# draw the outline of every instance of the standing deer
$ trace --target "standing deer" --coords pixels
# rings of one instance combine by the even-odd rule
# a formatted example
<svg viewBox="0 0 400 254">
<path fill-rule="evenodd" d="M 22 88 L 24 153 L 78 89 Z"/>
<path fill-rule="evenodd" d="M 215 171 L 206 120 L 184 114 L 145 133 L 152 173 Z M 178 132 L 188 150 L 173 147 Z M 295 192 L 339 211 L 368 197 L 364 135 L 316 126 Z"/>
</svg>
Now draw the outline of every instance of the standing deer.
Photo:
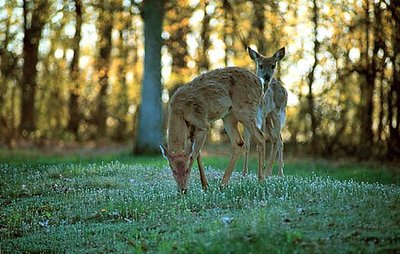
<svg viewBox="0 0 400 254">
<path fill-rule="evenodd" d="M 281 134 L 281 130 L 284 126 L 286 114 L 285 110 L 287 103 L 287 92 L 282 83 L 273 77 L 277 63 L 285 56 L 285 48 L 282 48 L 275 53 L 272 57 L 266 57 L 248 47 L 248 53 L 257 66 L 257 75 L 265 86 L 265 92 L 263 98 L 263 105 L 258 116 L 259 118 L 263 118 L 264 124 L 262 128 L 266 135 L 271 141 L 271 150 L 268 161 L 267 168 L 265 173 L 267 176 L 272 174 L 272 168 L 277 155 L 279 165 L 278 174 L 283 177 L 283 142 Z M 250 133 L 245 129 L 244 137 L 245 143 L 244 149 L 245 153 L 243 167 L 243 175 L 247 175 L 248 165 L 248 160 L 250 145 Z"/>
<path fill-rule="evenodd" d="M 196 158 L 199 167 L 201 183 L 204 190 L 208 185 L 205 175 L 200 153 L 205 141 L 210 123 L 218 119 L 222 119 L 233 149 L 230 161 L 221 182 L 222 187 L 227 184 L 237 161 L 241 153 L 244 142 L 238 128 L 238 122 L 242 123 L 249 135 L 255 139 L 257 146 L 259 163 L 258 168 L 258 176 L 260 181 L 264 180 L 263 170 L 265 153 L 264 148 L 265 137 L 262 131 L 257 126 L 257 113 L 259 106 L 262 101 L 263 91 L 260 79 L 250 71 L 236 67 L 229 67 L 211 71 L 199 76 L 186 85 L 177 90 L 170 100 L 169 108 L 167 146 L 160 146 L 163 155 L 168 161 L 179 191 L 186 194 L 188 186 L 188 181 L 193 163 Z"/>
</svg>

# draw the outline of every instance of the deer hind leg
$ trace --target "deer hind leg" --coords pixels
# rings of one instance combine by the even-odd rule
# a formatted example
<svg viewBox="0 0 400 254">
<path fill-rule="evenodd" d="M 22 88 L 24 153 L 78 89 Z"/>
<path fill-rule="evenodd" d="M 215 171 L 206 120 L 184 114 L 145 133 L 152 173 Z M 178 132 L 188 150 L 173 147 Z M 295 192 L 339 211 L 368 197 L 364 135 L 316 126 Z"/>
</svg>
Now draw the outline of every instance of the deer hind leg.
<svg viewBox="0 0 400 254">
<path fill-rule="evenodd" d="M 279 118 L 273 113 L 271 113 L 267 119 L 267 133 L 270 134 L 271 138 L 271 150 L 267 165 L 266 174 L 267 176 L 272 175 L 272 170 L 275 160 L 277 156 L 277 152 L 281 150 L 282 144 L 282 140 L 280 132 L 280 125 Z"/>
<path fill-rule="evenodd" d="M 204 166 L 202 162 L 201 152 L 200 152 L 197 158 L 197 163 L 199 168 L 200 178 L 203 190 L 207 190 L 208 186 L 208 184 L 207 180 L 205 176 L 204 170 Z"/>
<path fill-rule="evenodd" d="M 258 153 L 258 168 L 257 175 L 260 182 L 264 181 L 265 179 L 263 172 L 265 166 L 264 163 L 265 151 L 265 147 L 264 143 L 265 139 L 266 138 L 264 134 L 256 125 L 255 117 L 251 117 L 247 119 L 242 119 L 242 122 L 244 126 L 249 132 L 251 137 L 254 137 L 255 140 Z"/>
<path fill-rule="evenodd" d="M 276 138 L 272 138 L 271 143 L 271 149 L 267 165 L 266 172 L 266 176 L 268 176 L 272 175 L 272 171 L 273 165 L 274 164 L 277 153 L 277 143 L 275 139 Z"/>
<path fill-rule="evenodd" d="M 242 148 L 244 144 L 241 136 L 239 132 L 237 124 L 238 124 L 238 120 L 231 115 L 227 115 L 223 120 L 224 124 L 224 126 L 230 139 L 231 143 L 233 149 L 230 161 L 225 171 L 225 173 L 223 177 L 221 182 L 221 186 L 226 186 L 231 176 L 232 172 L 241 153 Z"/>
<path fill-rule="evenodd" d="M 283 169 L 284 165 L 283 158 L 283 142 L 282 137 L 280 134 L 279 137 L 277 141 L 278 159 L 279 168 L 278 171 L 279 176 L 284 176 Z"/>
<path fill-rule="evenodd" d="M 248 171 L 248 164 L 250 148 L 250 144 L 251 136 L 250 132 L 246 129 L 244 131 L 244 151 L 243 168 L 243 176 L 246 176 Z"/>
</svg>

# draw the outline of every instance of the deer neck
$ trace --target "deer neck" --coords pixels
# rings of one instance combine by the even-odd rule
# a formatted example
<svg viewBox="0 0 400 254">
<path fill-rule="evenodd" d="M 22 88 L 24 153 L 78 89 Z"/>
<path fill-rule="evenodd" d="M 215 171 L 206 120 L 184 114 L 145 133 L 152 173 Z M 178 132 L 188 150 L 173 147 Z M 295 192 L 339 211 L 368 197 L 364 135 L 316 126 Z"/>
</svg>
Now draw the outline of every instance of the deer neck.
<svg viewBox="0 0 400 254">
<path fill-rule="evenodd" d="M 169 115 L 168 126 L 168 148 L 171 152 L 175 152 L 177 153 L 181 152 L 185 150 L 185 142 L 187 141 L 187 137 L 188 129 L 186 123 L 181 115 L 181 114 L 170 111 Z"/>
</svg>

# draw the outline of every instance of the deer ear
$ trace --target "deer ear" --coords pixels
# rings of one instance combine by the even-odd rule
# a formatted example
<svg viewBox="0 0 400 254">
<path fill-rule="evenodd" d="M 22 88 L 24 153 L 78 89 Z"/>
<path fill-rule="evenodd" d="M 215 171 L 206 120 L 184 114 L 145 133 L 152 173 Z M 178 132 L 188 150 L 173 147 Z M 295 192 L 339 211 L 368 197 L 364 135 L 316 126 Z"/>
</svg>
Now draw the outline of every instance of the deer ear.
<svg viewBox="0 0 400 254">
<path fill-rule="evenodd" d="M 165 146 L 160 144 L 159 146 L 161 151 L 164 158 L 168 160 L 169 156 L 169 153 L 166 147 Z"/>
<path fill-rule="evenodd" d="M 277 51 L 273 56 L 273 59 L 274 57 L 276 61 L 280 61 L 285 55 L 285 47 L 283 47 Z"/>
<path fill-rule="evenodd" d="M 256 61 L 260 58 L 260 54 L 254 50 L 249 47 L 247 47 L 247 49 L 248 53 L 252 60 Z"/>
</svg>

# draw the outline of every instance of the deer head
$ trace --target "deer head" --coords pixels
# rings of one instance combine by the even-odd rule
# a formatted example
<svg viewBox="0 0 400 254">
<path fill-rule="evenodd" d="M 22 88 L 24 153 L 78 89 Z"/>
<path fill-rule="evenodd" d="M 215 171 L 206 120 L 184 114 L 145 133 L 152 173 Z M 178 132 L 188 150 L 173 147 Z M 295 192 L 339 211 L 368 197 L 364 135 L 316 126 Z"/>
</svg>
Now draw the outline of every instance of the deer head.
<svg viewBox="0 0 400 254">
<path fill-rule="evenodd" d="M 247 49 L 249 54 L 251 58 L 256 64 L 257 68 L 256 73 L 259 78 L 266 84 L 269 84 L 274 74 L 276 67 L 277 63 L 285 56 L 285 49 L 284 47 L 280 49 L 271 57 L 266 57 L 257 52 L 249 47 Z"/>
<path fill-rule="evenodd" d="M 164 146 L 160 144 L 160 147 L 163 157 L 168 160 L 174 178 L 177 184 L 178 190 L 180 193 L 185 194 L 187 191 L 188 185 L 188 181 L 193 161 L 192 157 L 190 153 L 184 150 L 180 152 L 176 152 L 170 151 Z"/>
</svg>

